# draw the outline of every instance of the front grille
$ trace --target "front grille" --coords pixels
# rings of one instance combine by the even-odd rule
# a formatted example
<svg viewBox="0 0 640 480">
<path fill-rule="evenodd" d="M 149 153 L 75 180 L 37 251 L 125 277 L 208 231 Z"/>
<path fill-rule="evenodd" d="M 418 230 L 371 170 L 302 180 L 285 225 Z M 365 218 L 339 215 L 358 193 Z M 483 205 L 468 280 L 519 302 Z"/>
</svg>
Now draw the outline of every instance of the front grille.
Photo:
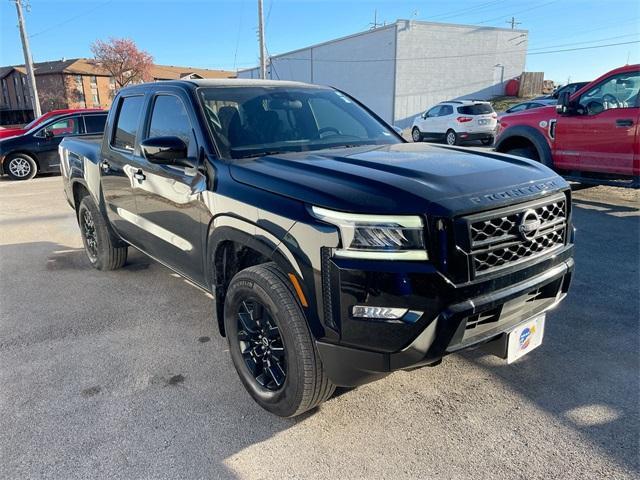
<svg viewBox="0 0 640 480">
<path fill-rule="evenodd" d="M 467 226 L 468 237 L 466 244 L 460 246 L 469 256 L 471 272 L 474 276 L 483 275 L 504 267 L 544 254 L 564 245 L 566 239 L 567 219 L 567 201 L 565 195 L 561 194 L 540 201 L 470 216 L 463 219 Z"/>
</svg>

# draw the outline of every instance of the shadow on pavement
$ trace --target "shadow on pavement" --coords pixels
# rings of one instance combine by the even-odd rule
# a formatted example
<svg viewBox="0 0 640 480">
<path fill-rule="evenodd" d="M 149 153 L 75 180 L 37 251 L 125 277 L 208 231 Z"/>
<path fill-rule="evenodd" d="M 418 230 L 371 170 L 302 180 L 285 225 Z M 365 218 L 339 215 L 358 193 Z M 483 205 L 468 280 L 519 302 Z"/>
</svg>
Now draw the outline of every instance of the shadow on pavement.
<svg viewBox="0 0 640 480">
<path fill-rule="evenodd" d="M 578 230 L 576 242 L 576 271 L 569 295 L 556 311 L 549 315 L 542 347 L 513 365 L 508 366 L 476 351 L 465 353 L 465 358 L 489 369 L 513 389 L 532 403 L 550 413 L 556 421 L 574 429 L 621 464 L 636 472 L 640 469 L 638 452 L 640 372 L 640 359 L 638 350 L 639 326 L 639 223 L 637 218 L 616 218 L 598 210 L 586 210 L 578 206 L 574 211 L 574 223 Z M 628 211 L 627 207 L 601 204 L 609 211 Z"/>
</svg>

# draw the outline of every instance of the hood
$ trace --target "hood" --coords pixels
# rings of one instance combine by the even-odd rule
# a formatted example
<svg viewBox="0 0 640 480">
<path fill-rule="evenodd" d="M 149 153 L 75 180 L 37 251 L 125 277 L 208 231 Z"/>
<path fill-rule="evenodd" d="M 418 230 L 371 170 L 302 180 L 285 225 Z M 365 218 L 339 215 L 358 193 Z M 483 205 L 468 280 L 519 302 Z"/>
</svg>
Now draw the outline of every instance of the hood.
<svg viewBox="0 0 640 480">
<path fill-rule="evenodd" d="M 11 128 L 7 129 L 4 129 L 0 130 L 0 139 L 6 138 L 14 136 L 21 135 L 26 132 L 26 130 L 19 128 Z"/>
<path fill-rule="evenodd" d="M 551 170 L 536 162 L 507 155 L 416 143 L 403 143 L 394 145 L 372 146 L 272 155 L 248 160 L 239 160 L 230 165 L 231 176 L 237 181 L 278 194 L 294 198 L 308 204 L 336 210 L 363 213 L 395 214 L 428 213 L 447 216 L 496 207 L 540 196 L 548 191 L 566 188 L 567 184 Z"/>
</svg>

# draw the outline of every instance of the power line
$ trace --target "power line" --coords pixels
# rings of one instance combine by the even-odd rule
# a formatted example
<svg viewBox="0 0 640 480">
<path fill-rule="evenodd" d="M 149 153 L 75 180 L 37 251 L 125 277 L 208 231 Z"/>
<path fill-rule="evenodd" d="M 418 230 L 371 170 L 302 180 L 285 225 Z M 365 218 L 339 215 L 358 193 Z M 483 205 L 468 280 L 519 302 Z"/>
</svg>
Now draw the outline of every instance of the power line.
<svg viewBox="0 0 640 480">
<path fill-rule="evenodd" d="M 494 5 L 500 3 L 504 2 L 506 0 L 494 0 L 489 2 L 472 7 L 463 9 L 455 10 L 450 12 L 429 17 L 430 21 L 436 19 L 441 20 L 465 15 L 471 12 L 479 10 L 483 10 L 485 7 Z"/>
<path fill-rule="evenodd" d="M 79 14 L 62 21 L 53 25 L 34 34 L 30 35 L 31 38 L 37 36 L 55 29 L 60 26 L 64 25 L 89 14 L 111 3 L 115 0 L 109 0 L 91 9 Z"/>
<path fill-rule="evenodd" d="M 241 30 L 244 16 L 244 12 L 246 0 L 242 0 L 240 10 L 240 21 L 239 19 L 237 38 L 234 56 L 233 70 L 236 70 L 237 66 L 237 58 L 239 47 Z"/>
<path fill-rule="evenodd" d="M 628 35 L 623 35 L 608 37 L 587 41 L 569 43 L 542 47 L 533 48 L 529 48 L 529 51 L 544 50 L 549 48 L 553 48 L 569 46 L 582 45 L 592 43 L 617 39 L 631 37 L 638 37 L 638 34 L 626 34 Z"/>
<path fill-rule="evenodd" d="M 558 0 L 551 0 L 551 1 L 541 4 L 522 10 L 515 12 L 511 14 L 505 15 L 500 16 L 478 22 L 473 22 L 476 24 L 482 24 L 491 22 L 503 19 L 510 16 L 513 18 L 515 15 L 527 12 L 536 9 L 544 7 L 557 2 Z"/>
</svg>

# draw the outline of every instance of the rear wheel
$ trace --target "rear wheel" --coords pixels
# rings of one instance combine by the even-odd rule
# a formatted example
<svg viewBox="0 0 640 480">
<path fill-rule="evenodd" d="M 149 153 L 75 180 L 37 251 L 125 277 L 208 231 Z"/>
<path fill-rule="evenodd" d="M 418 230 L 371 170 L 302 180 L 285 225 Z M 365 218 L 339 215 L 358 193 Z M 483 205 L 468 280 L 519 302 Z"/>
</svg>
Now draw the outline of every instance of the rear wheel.
<svg viewBox="0 0 640 480">
<path fill-rule="evenodd" d="M 128 250 L 127 246 L 114 246 L 114 242 L 108 229 L 104 218 L 96 206 L 91 197 L 87 195 L 81 201 L 78 210 L 78 221 L 80 228 L 84 247 L 88 258 L 94 268 L 105 271 L 121 268 L 126 262 Z"/>
<path fill-rule="evenodd" d="M 225 298 L 224 315 L 225 330 L 233 363 L 245 388 L 259 405 L 274 414 L 285 417 L 296 416 L 315 407 L 330 397 L 335 388 L 326 375 L 302 311 L 286 278 L 273 262 L 248 268 L 235 275 L 230 284 Z"/>
<path fill-rule="evenodd" d="M 18 153 L 9 156 L 5 161 L 5 171 L 12 180 L 28 180 L 33 178 L 37 172 L 37 165 L 34 159 L 29 155 L 22 153 Z"/>
<path fill-rule="evenodd" d="M 414 127 L 412 130 L 412 140 L 415 142 L 420 142 L 424 139 L 423 138 L 422 134 L 418 128 L 419 127 Z"/>
<path fill-rule="evenodd" d="M 445 140 L 448 145 L 458 145 L 459 141 L 457 133 L 452 129 L 451 129 L 446 132 L 445 136 Z"/>
</svg>

